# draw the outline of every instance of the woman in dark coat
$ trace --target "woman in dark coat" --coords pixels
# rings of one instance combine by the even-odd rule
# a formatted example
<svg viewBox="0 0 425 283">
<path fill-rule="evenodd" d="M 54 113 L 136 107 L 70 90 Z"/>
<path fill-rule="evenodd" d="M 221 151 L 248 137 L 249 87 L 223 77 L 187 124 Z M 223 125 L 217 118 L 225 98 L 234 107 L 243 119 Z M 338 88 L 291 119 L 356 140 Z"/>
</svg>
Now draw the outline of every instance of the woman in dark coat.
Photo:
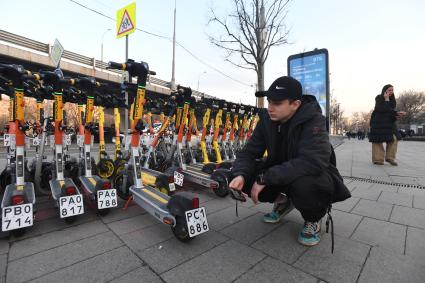
<svg viewBox="0 0 425 283">
<path fill-rule="evenodd" d="M 371 115 L 369 141 L 372 142 L 372 160 L 374 164 L 380 165 L 384 165 L 384 160 L 394 166 L 398 165 L 395 159 L 397 148 L 397 131 L 396 120 L 397 118 L 405 115 L 405 112 L 398 112 L 395 110 L 396 106 L 396 102 L 392 85 L 389 84 L 384 86 L 380 95 L 376 96 L 375 101 L 375 107 Z M 383 143 L 386 142 L 386 151 L 384 148 Z"/>
</svg>

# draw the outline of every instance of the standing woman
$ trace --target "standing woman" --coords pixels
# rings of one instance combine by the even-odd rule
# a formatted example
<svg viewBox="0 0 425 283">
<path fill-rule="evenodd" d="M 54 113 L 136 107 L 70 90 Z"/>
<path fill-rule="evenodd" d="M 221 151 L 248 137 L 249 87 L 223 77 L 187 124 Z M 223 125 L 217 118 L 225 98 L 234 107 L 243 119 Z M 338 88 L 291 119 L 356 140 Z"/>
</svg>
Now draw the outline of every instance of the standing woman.
<svg viewBox="0 0 425 283">
<path fill-rule="evenodd" d="M 375 101 L 375 107 L 372 113 L 370 123 L 370 130 L 369 141 L 372 142 L 372 162 L 377 165 L 384 165 L 384 160 L 394 166 L 398 165 L 395 160 L 397 149 L 397 129 L 396 122 L 397 118 L 405 115 L 405 112 L 398 112 L 395 110 L 396 106 L 396 99 L 395 101 L 393 86 L 389 84 L 384 86 L 380 95 L 376 96 Z M 384 148 L 383 143 L 386 142 L 386 151 Z"/>
</svg>

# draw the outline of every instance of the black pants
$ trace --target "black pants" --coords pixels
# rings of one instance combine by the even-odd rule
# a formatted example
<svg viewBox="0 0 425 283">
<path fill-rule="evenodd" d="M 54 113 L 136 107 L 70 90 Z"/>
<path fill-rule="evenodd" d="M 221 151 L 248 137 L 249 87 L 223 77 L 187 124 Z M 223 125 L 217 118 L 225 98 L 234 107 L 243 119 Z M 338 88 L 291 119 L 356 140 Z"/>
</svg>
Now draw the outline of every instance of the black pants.
<svg viewBox="0 0 425 283">
<path fill-rule="evenodd" d="M 280 193 L 285 193 L 295 206 L 301 213 L 305 221 L 312 222 L 319 221 L 326 213 L 331 201 L 331 194 L 333 191 L 334 185 L 331 177 L 326 172 L 319 176 L 305 176 L 297 179 L 288 186 L 266 186 L 259 195 L 259 201 L 273 203 Z M 251 189 L 257 175 L 257 174 L 246 180 L 243 192 L 250 196 Z"/>
</svg>

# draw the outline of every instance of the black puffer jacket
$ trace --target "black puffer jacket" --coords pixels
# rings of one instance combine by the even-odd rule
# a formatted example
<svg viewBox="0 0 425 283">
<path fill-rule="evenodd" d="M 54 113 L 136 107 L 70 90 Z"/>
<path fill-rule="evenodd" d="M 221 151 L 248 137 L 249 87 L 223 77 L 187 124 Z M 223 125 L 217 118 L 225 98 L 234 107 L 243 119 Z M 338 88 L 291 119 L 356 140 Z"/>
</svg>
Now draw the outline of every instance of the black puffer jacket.
<svg viewBox="0 0 425 283">
<path fill-rule="evenodd" d="M 251 137 L 244 148 L 237 154 L 237 158 L 233 165 L 232 172 L 234 176 L 242 175 L 246 180 L 256 172 L 256 160 L 262 157 L 266 149 L 268 154 L 264 166 L 264 178 L 266 185 L 277 186 L 288 186 L 295 180 L 304 176 L 318 176 L 326 171 L 332 176 L 335 185 L 334 188 L 329 188 L 329 193 L 333 195 L 333 202 L 345 200 L 350 197 L 350 193 L 343 183 L 342 178 L 335 166 L 335 158 L 326 127 L 325 119 L 321 113 L 320 107 L 314 96 L 304 95 L 301 106 L 288 123 L 288 135 L 283 137 L 286 139 L 288 151 L 284 152 L 279 150 L 282 146 L 281 137 L 279 137 L 279 132 L 280 123 L 272 122 L 266 110 L 260 112 L 260 119 Z"/>
<path fill-rule="evenodd" d="M 386 102 L 383 95 L 378 95 L 375 99 L 375 107 L 372 113 L 370 121 L 370 128 L 369 141 L 373 143 L 392 142 L 394 138 L 393 136 L 398 134 L 397 133 L 396 121 L 397 113 L 395 110 L 396 106 L 396 101 L 394 95 L 390 96 L 390 100 Z"/>
</svg>

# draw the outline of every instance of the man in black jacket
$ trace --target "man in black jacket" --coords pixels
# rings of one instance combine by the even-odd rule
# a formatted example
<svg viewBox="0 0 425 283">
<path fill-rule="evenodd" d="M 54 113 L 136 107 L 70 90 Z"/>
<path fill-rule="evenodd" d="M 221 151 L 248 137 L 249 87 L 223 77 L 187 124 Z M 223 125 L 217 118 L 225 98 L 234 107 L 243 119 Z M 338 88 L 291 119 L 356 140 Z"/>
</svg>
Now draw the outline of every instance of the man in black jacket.
<svg viewBox="0 0 425 283">
<path fill-rule="evenodd" d="M 240 192 L 239 200 L 244 200 L 245 196 L 250 196 L 254 203 L 263 202 L 274 203 L 273 211 L 264 216 L 264 221 L 270 223 L 276 223 L 295 206 L 301 213 L 305 221 L 304 226 L 297 239 L 300 243 L 307 246 L 313 246 L 319 244 L 320 236 L 321 220 L 328 210 L 332 202 L 341 201 L 350 197 L 350 193 L 343 183 L 342 178 L 335 166 L 335 157 L 329 139 L 324 116 L 314 96 L 302 95 L 302 86 L 295 78 L 285 76 L 277 79 L 267 91 L 257 92 L 255 96 L 267 96 L 268 102 L 268 109 L 260 112 L 260 119 L 251 137 L 244 148 L 238 154 L 233 166 L 232 171 L 234 178 L 229 184 L 230 188 Z M 263 158 L 266 151 L 267 157 Z"/>
</svg>

